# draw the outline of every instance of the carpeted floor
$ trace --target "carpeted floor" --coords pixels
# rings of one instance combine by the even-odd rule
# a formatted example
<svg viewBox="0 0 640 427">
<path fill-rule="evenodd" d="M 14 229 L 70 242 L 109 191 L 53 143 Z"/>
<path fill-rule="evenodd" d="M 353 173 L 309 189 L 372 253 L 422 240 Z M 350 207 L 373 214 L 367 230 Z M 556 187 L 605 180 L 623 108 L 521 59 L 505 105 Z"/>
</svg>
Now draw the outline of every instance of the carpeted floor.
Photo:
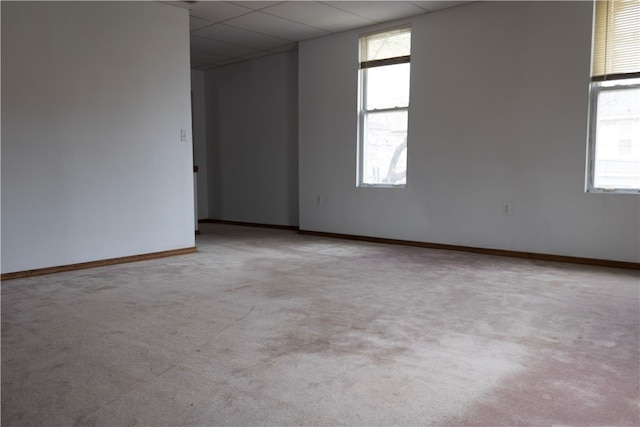
<svg viewBox="0 0 640 427">
<path fill-rule="evenodd" d="M 197 240 L 198 254 L 2 282 L 2 426 L 96 425 L 232 425 L 255 426 L 280 425 L 474 425 L 605 425 L 628 426 L 640 424 L 640 273 L 630 271 L 312 237 L 288 231 L 206 224 Z"/>
</svg>

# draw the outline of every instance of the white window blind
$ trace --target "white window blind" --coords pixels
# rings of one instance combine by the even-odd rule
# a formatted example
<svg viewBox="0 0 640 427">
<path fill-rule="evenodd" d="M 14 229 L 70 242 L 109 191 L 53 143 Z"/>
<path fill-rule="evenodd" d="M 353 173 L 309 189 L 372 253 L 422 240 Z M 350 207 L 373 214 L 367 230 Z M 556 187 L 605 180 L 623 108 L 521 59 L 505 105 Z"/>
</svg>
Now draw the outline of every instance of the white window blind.
<svg viewBox="0 0 640 427">
<path fill-rule="evenodd" d="M 640 0 L 597 0 L 595 10 L 592 80 L 606 80 L 636 77 L 640 76 Z"/>
<path fill-rule="evenodd" d="M 372 34 L 361 38 L 360 61 L 363 68 L 375 65 L 383 65 L 388 62 L 387 60 L 399 58 L 406 58 L 407 63 L 411 50 L 411 35 L 410 28 L 401 28 L 381 33 Z"/>
</svg>

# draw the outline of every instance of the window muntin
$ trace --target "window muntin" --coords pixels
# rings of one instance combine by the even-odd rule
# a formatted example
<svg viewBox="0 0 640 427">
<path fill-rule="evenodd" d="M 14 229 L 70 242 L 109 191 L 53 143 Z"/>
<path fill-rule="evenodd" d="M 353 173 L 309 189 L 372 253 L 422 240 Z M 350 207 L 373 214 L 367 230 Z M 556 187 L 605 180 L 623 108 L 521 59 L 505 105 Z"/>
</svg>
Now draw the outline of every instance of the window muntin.
<svg viewBox="0 0 640 427">
<path fill-rule="evenodd" d="M 358 157 L 358 170 L 357 185 L 362 186 L 377 186 L 381 187 L 406 186 L 408 110 L 409 106 L 410 52 L 410 28 L 402 28 L 362 37 L 360 51 L 360 99 Z"/>
<path fill-rule="evenodd" d="M 635 193 L 640 192 L 640 3 L 636 0 L 595 1 L 594 39 L 593 44 L 592 80 L 590 86 L 590 106 L 587 187 L 588 192 L 604 192 Z"/>
</svg>

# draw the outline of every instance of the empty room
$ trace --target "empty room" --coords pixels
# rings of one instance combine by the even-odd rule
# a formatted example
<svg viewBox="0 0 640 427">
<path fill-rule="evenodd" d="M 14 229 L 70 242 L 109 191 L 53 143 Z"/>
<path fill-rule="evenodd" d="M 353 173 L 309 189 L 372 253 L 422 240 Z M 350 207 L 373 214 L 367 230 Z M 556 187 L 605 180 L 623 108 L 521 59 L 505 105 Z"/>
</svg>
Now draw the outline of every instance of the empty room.
<svg viewBox="0 0 640 427">
<path fill-rule="evenodd" d="M 1 421 L 3 426 L 231 426 L 373 425 L 470 426 L 638 426 L 640 420 L 640 5 L 636 0 L 606 1 L 1 1 Z"/>
</svg>

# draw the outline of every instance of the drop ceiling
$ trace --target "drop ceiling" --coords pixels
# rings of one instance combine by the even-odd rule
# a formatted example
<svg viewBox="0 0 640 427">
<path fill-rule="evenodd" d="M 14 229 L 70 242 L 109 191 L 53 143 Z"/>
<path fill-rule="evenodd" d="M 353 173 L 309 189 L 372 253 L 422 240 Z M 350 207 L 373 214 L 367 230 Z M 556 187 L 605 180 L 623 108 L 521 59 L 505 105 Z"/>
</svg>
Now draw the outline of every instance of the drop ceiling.
<svg viewBox="0 0 640 427">
<path fill-rule="evenodd" d="M 188 9 L 190 18 L 191 50 L 191 68 L 204 70 L 297 49 L 297 42 L 379 23 L 414 16 L 468 3 L 468 1 L 171 1 L 166 3 Z"/>
</svg>

